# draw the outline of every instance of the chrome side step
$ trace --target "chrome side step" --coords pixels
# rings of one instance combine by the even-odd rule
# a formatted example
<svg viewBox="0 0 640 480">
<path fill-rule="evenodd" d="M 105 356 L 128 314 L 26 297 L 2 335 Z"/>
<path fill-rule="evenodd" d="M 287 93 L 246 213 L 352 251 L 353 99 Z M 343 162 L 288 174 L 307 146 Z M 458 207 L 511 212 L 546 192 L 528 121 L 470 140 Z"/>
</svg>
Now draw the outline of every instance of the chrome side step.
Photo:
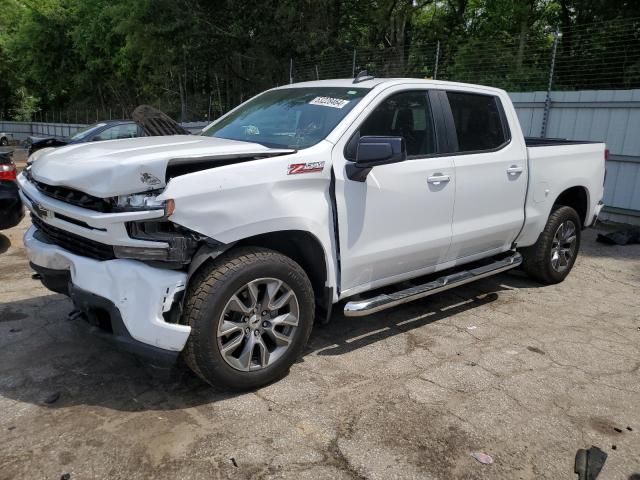
<svg viewBox="0 0 640 480">
<path fill-rule="evenodd" d="M 443 276 L 423 285 L 419 285 L 400 291 L 388 294 L 382 294 L 369 299 L 348 302 L 344 308 L 345 316 L 353 317 L 364 316 L 422 298 L 462 285 L 512 269 L 522 264 L 522 257 L 520 253 L 515 252 L 510 256 L 470 270 L 466 270 Z"/>
</svg>

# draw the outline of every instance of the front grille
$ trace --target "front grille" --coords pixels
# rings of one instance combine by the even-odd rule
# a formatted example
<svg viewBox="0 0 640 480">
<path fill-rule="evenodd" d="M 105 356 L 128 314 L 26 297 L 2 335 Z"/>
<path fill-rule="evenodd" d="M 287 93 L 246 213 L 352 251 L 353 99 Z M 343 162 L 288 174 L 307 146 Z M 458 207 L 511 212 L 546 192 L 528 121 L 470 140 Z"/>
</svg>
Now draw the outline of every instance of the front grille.
<svg viewBox="0 0 640 480">
<path fill-rule="evenodd" d="M 33 214 L 31 214 L 32 222 L 50 242 L 78 255 L 98 260 L 111 260 L 116 258 L 112 246 L 100 243 L 65 231 L 56 227 L 49 225 Z"/>
<path fill-rule="evenodd" d="M 112 212 L 113 206 L 110 202 L 104 199 L 92 196 L 80 191 L 64 187 L 48 185 L 37 181 L 33 178 L 30 172 L 26 170 L 26 177 L 40 192 L 49 197 L 77 206 L 91 210 L 106 213 Z"/>
</svg>

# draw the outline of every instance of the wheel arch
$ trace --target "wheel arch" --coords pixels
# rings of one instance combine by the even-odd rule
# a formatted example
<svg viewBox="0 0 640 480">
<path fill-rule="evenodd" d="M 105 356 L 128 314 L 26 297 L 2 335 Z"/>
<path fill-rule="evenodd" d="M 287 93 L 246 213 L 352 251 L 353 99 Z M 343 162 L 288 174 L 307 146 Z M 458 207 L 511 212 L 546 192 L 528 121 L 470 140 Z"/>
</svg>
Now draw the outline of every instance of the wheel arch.
<svg viewBox="0 0 640 480">
<path fill-rule="evenodd" d="M 286 255 L 300 265 L 307 274 L 312 284 L 317 299 L 322 299 L 326 292 L 324 290 L 326 286 L 328 277 L 327 255 L 319 239 L 311 233 L 303 230 L 285 230 L 260 234 L 243 239 L 235 243 L 235 246 L 250 246 L 267 248 Z"/>
<path fill-rule="evenodd" d="M 589 193 L 587 188 L 583 186 L 572 186 L 572 187 L 565 189 L 556 199 L 553 205 L 566 206 L 573 208 L 577 212 L 583 228 L 586 222 L 589 208 Z"/>
<path fill-rule="evenodd" d="M 283 230 L 254 235 L 238 240 L 232 243 L 215 248 L 206 247 L 198 251 L 194 256 L 193 268 L 189 272 L 189 276 L 192 276 L 207 263 L 213 260 L 221 254 L 242 246 L 261 247 L 276 251 L 290 258 L 300 265 L 307 274 L 311 282 L 318 307 L 325 312 L 330 313 L 330 307 L 333 302 L 333 288 L 326 286 L 332 283 L 328 277 L 330 272 L 328 263 L 329 259 L 321 242 L 314 234 L 303 230 Z"/>
</svg>

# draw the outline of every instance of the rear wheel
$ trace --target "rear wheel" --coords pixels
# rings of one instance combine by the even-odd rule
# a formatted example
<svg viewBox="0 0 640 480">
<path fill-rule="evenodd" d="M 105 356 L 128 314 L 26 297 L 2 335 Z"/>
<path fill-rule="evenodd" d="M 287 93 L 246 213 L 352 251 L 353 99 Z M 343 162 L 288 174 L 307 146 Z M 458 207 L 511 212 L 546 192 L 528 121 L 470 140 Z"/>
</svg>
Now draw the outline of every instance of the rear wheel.
<svg viewBox="0 0 640 480">
<path fill-rule="evenodd" d="M 9 142 L 8 143 L 8 139 L 6 137 L 2 137 L 1 139 L 0 137 L 0 146 L 7 146 Z"/>
<path fill-rule="evenodd" d="M 555 206 L 541 235 L 533 246 L 522 249 L 523 259 L 523 269 L 530 277 L 547 284 L 553 284 L 561 282 L 567 277 L 573 267 L 579 251 L 581 236 L 581 224 L 579 216 L 573 208 L 565 206 Z"/>
<path fill-rule="evenodd" d="M 284 376 L 302 352 L 312 328 L 314 311 L 314 295 L 309 279 L 300 266 L 288 257 L 268 249 L 242 248 L 228 253 L 206 266 L 194 276 L 186 302 L 183 319 L 192 329 L 184 354 L 185 361 L 195 373 L 213 386 L 236 390 L 246 390 L 267 384 Z"/>
</svg>

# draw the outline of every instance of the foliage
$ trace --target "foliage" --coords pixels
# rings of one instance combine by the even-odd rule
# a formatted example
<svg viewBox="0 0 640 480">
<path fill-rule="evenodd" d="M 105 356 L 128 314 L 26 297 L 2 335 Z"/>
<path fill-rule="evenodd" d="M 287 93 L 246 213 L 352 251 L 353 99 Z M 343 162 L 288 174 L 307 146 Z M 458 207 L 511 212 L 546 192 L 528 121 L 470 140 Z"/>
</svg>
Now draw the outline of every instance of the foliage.
<svg viewBox="0 0 640 480">
<path fill-rule="evenodd" d="M 405 75 L 444 78 L 491 84 L 511 89 L 545 89 L 555 31 L 560 27 L 564 35 L 559 45 L 556 84 L 564 88 L 629 87 L 640 83 L 640 23 L 629 20 L 640 16 L 640 3 L 623 0 L 249 0 L 242 2 L 227 0 L 0 0 L 0 117 L 36 118 L 44 112 L 64 112 L 67 119 L 83 119 L 89 110 L 92 116 L 126 116 L 139 103 L 149 103 L 184 121 L 217 116 L 265 88 L 295 80 L 352 75 L 354 49 L 357 53 L 357 67 L 368 67 L 380 75 Z M 580 74 L 576 57 L 600 67 L 599 76 L 590 70 Z M 435 72 L 436 49 L 440 65 Z"/>
</svg>

